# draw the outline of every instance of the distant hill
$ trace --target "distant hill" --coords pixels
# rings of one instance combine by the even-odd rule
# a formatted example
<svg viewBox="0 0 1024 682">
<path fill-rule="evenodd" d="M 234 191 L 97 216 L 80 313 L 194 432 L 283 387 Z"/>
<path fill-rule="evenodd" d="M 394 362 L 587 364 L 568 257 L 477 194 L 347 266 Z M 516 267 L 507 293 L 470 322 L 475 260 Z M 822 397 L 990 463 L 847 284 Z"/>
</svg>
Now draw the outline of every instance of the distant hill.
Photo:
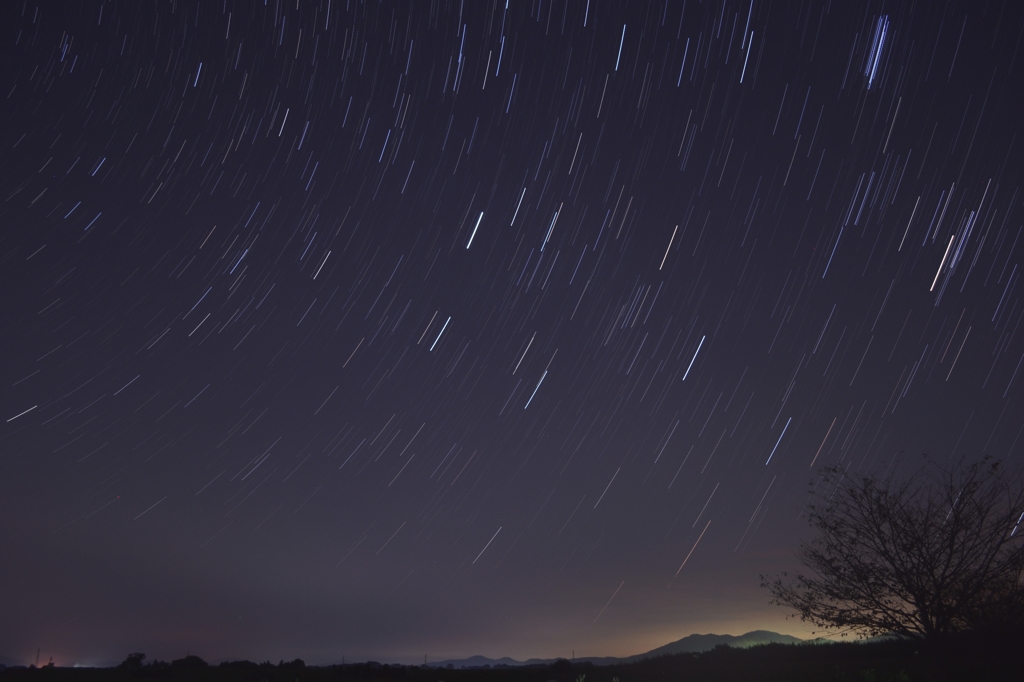
<svg viewBox="0 0 1024 682">
<path fill-rule="evenodd" d="M 556 659 L 530 659 L 526 661 L 521 661 L 507 657 L 496 659 L 489 658 L 484 656 L 477 655 L 462 659 L 448 659 L 437 662 L 432 661 L 427 664 L 431 667 L 447 667 L 449 664 L 456 668 L 476 668 L 504 666 L 544 665 L 549 664 Z"/>
<path fill-rule="evenodd" d="M 722 644 L 737 648 L 743 648 L 770 643 L 793 644 L 805 641 L 795 637 L 764 630 L 757 630 L 741 635 L 694 634 L 644 653 L 623 658 L 609 657 L 576 657 L 575 662 L 588 662 L 597 665 L 610 665 L 633 662 L 657 656 L 708 651 Z M 451 659 L 428 663 L 432 667 L 446 667 L 451 664 L 454 668 L 467 668 L 533 666 L 550 665 L 559 659 L 542 659 L 534 658 L 522 661 L 506 657 L 493 659 L 478 655 L 463 659 Z"/>
<path fill-rule="evenodd" d="M 708 651 L 719 645 L 723 644 L 736 648 L 746 648 L 759 645 L 772 643 L 789 644 L 795 644 L 805 641 L 792 636 L 761 630 L 757 630 L 740 635 L 694 634 L 639 655 L 630 657 L 624 660 L 633 661 L 657 656 Z"/>
<path fill-rule="evenodd" d="M 22 661 L 9 657 L 0 655 L 0 666 L 11 667 L 19 666 L 23 666 L 28 665 Z"/>
</svg>

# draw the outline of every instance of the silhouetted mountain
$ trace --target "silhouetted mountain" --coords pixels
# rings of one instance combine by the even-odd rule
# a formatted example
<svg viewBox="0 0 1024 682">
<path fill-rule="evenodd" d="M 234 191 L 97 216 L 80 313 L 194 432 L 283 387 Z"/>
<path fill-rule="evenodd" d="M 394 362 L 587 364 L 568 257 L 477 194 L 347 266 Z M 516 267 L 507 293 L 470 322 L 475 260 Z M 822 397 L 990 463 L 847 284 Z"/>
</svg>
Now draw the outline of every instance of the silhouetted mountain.
<svg viewBox="0 0 1024 682">
<path fill-rule="evenodd" d="M 694 634 L 639 655 L 624 660 L 633 660 L 671 654 L 701 652 L 710 650 L 721 644 L 736 648 L 745 648 L 758 645 L 774 643 L 787 644 L 795 644 L 804 641 L 796 637 L 763 630 L 755 630 L 739 636 L 710 634 Z"/>
<path fill-rule="evenodd" d="M 0 666 L 11 667 L 19 666 L 23 666 L 28 665 L 24 662 L 10 657 L 0 655 Z"/>
<path fill-rule="evenodd" d="M 504 657 L 497 659 L 492 659 L 484 656 L 477 655 L 462 659 L 449 659 L 438 662 L 429 662 L 427 666 L 436 667 L 447 667 L 449 664 L 456 668 L 477 668 L 503 666 L 542 665 L 551 663 L 554 659 L 530 659 L 527 661 L 519 661 L 508 657 Z"/>
<path fill-rule="evenodd" d="M 622 658 L 612 657 L 580 657 L 573 659 L 574 663 L 591 663 L 597 665 L 610 665 L 633 662 L 657 656 L 708 651 L 722 644 L 737 648 L 743 648 L 770 643 L 795 644 L 804 641 L 798 638 L 769 631 L 757 630 L 741 635 L 694 634 L 644 653 Z M 546 659 L 532 658 L 525 661 L 520 661 L 507 657 L 493 659 L 478 655 L 463 659 L 452 659 L 428 663 L 432 667 L 477 668 L 492 667 L 533 666 L 550 665 L 559 659 Z"/>
</svg>

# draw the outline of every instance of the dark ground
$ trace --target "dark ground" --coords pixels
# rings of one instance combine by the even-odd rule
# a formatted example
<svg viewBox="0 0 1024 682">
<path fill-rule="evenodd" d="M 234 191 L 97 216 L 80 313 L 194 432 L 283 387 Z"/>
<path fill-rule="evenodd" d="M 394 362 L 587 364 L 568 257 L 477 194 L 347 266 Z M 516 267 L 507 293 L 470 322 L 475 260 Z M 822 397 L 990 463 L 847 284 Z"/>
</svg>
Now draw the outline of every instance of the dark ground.
<svg viewBox="0 0 1024 682">
<path fill-rule="evenodd" d="M 373 680 L 412 682 L 584 682 L 741 681 L 805 681 L 893 682 L 971 680 L 1020 680 L 1022 675 L 1019 660 L 1014 660 L 1011 647 L 978 641 L 949 643 L 938 652 L 917 642 L 887 642 L 866 644 L 768 645 L 738 650 L 723 646 L 703 653 L 666 656 L 623 665 L 598 666 L 561 660 L 550 666 L 538 666 L 455 669 L 370 663 L 315 667 L 299 661 L 272 663 L 233 662 L 210 666 L 196 656 L 169 662 L 156 661 L 142 666 L 126 663 L 117 668 L 11 668 L 0 670 L 0 682 L 23 680 L 63 682 L 92 682 L 98 680 L 147 681 L 186 680 L 228 682 L 266 682 L 338 680 L 343 681 Z"/>
</svg>

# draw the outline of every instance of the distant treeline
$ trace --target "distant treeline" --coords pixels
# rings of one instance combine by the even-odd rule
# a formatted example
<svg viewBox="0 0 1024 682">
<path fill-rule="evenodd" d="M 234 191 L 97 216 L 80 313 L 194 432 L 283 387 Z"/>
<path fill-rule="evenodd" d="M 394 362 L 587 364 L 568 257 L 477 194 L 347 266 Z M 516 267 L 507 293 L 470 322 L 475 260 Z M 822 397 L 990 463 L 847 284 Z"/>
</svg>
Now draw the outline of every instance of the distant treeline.
<svg viewBox="0 0 1024 682">
<path fill-rule="evenodd" d="M 258 663 L 239 661 L 210 665 L 195 655 L 169 662 L 154 661 L 145 665 L 140 654 L 134 654 L 116 668 L 72 668 L 50 667 L 8 668 L 0 670 L 0 682 L 31 680 L 35 682 L 143 682 L 147 681 L 246 682 L 392 681 L 413 682 L 805 682 L 899 682 L 971 680 L 1021 680 L 1020 661 L 1012 661 L 1012 649 L 990 641 L 965 640 L 947 644 L 942 651 L 930 651 L 917 641 L 783 645 L 771 644 L 742 649 L 720 646 L 708 652 L 670 655 L 624 664 L 600 666 L 561 659 L 550 665 L 460 669 L 368 663 L 308 667 L 302 660 Z"/>
</svg>

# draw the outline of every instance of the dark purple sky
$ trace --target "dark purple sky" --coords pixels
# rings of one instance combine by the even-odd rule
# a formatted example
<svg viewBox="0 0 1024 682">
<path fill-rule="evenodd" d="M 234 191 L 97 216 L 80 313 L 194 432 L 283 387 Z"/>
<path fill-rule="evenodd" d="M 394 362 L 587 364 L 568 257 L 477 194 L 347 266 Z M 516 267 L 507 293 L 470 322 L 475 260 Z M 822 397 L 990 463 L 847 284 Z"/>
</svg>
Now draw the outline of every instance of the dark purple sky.
<svg viewBox="0 0 1024 682">
<path fill-rule="evenodd" d="M 160 657 L 405 661 L 471 655 L 633 655 L 694 632 L 810 631 L 768 603 L 757 576 L 794 567 L 809 487 L 826 464 L 855 473 L 913 471 L 923 459 L 989 455 L 1020 463 L 1024 409 L 1021 149 L 1022 9 L 1016 2 L 661 2 L 551 1 L 388 3 L 345 1 L 42 3 L 2 2 L 3 125 L 0 129 L 0 340 L 4 357 L 0 448 L 0 654 L 31 661 L 38 650 L 62 663 L 119 660 L 133 650 Z"/>
</svg>

